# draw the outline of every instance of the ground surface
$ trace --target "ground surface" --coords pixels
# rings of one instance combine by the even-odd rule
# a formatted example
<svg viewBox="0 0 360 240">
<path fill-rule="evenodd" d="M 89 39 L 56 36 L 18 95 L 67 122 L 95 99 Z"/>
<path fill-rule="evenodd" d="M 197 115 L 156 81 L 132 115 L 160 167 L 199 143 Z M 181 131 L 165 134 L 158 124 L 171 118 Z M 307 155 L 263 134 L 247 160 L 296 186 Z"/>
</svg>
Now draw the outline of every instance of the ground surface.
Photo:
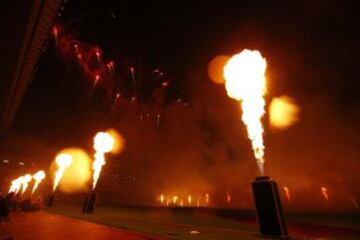
<svg viewBox="0 0 360 240">
<path fill-rule="evenodd" d="M 263 239 L 257 235 L 257 226 L 255 216 L 253 212 L 247 212 L 239 210 L 184 208 L 117 208 L 102 207 L 98 206 L 95 214 L 82 214 L 80 210 L 81 206 L 58 206 L 46 210 L 58 214 L 62 214 L 73 217 L 103 224 L 141 233 L 150 237 L 170 239 L 214 239 L 218 240 L 247 239 Z M 292 214 L 287 217 L 289 225 L 289 232 L 293 239 L 323 239 L 360 240 L 360 214 Z"/>
<path fill-rule="evenodd" d="M 237 210 L 170 208 L 121 208 L 97 207 L 95 214 L 81 214 L 81 206 L 56 206 L 44 210 L 47 212 L 23 213 L 12 214 L 11 222 L 0 230 L 0 234 L 2 238 L 4 230 L 14 236 L 15 240 L 38 239 L 100 239 L 178 239 L 192 239 L 203 240 L 214 239 L 218 240 L 247 239 L 270 239 L 260 237 L 257 233 L 257 228 L 254 213 Z M 291 239 L 303 239 L 322 240 L 326 239 L 347 240 L 360 240 L 360 214 L 294 214 L 288 216 L 289 228 Z"/>
<path fill-rule="evenodd" d="M 53 240 L 75 239 L 98 240 L 140 240 L 149 239 L 138 234 L 129 232 L 112 227 L 72 218 L 45 212 L 18 212 L 11 214 L 10 222 L 9 222 L 4 225 L 0 226 L 0 240 L 10 236 L 15 240 L 32 240 L 36 239 Z"/>
</svg>

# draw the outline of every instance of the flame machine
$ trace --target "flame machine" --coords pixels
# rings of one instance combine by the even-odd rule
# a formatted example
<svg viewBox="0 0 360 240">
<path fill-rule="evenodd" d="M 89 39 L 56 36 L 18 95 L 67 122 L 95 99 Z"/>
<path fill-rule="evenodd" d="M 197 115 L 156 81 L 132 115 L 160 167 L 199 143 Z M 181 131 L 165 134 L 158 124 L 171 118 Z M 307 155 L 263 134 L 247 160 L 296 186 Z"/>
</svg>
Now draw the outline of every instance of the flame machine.
<svg viewBox="0 0 360 240">
<path fill-rule="evenodd" d="M 86 195 L 82 211 L 84 213 L 93 213 L 94 211 L 95 206 L 96 202 L 97 194 L 95 191 L 92 190 Z"/>
<path fill-rule="evenodd" d="M 282 237 L 287 237 L 288 232 L 286 222 L 283 211 L 281 201 L 279 194 L 278 189 L 276 182 L 270 179 L 270 177 L 264 176 L 256 177 L 255 181 L 252 182 L 252 186 L 256 209 L 258 223 L 260 234 L 264 235 Z"/>
<path fill-rule="evenodd" d="M 48 207 L 52 207 L 53 205 L 54 200 L 55 196 L 54 194 L 51 194 L 48 199 L 47 204 Z"/>
</svg>

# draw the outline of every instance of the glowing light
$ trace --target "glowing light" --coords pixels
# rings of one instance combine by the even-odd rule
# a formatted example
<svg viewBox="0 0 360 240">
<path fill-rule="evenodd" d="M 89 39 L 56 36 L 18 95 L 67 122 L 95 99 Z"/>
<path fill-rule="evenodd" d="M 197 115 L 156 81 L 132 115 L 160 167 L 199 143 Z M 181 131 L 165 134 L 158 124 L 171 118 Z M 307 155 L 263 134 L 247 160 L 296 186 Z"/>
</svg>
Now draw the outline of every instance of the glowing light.
<svg viewBox="0 0 360 240">
<path fill-rule="evenodd" d="M 32 193 L 34 193 L 40 183 L 45 177 L 45 172 L 41 170 L 39 171 L 32 176 L 35 181 L 34 185 L 33 186 Z"/>
<path fill-rule="evenodd" d="M 283 186 L 283 189 L 285 193 L 286 197 L 289 202 L 291 202 L 291 198 L 290 194 L 289 189 L 287 186 Z"/>
<path fill-rule="evenodd" d="M 206 204 L 209 204 L 209 193 L 206 193 L 205 196 L 206 200 Z"/>
<path fill-rule="evenodd" d="M 208 74 L 209 78 L 215 83 L 218 84 L 222 84 L 226 81 L 225 80 L 223 73 L 223 69 L 226 63 L 229 61 L 230 57 L 228 56 L 217 56 L 211 61 L 208 67 Z"/>
<path fill-rule="evenodd" d="M 192 203 L 192 196 L 190 195 L 188 195 L 188 204 L 191 205 Z"/>
<path fill-rule="evenodd" d="M 272 127 L 279 129 L 285 129 L 291 126 L 299 120 L 299 116 L 300 108 L 291 97 L 286 96 L 283 96 L 279 97 L 273 98 L 271 102 L 269 107 L 270 123 Z"/>
<path fill-rule="evenodd" d="M 349 196 L 349 198 L 353 204 L 356 209 L 359 209 L 359 207 L 358 203 L 354 197 L 353 196 Z"/>
<path fill-rule="evenodd" d="M 176 196 L 173 196 L 173 204 L 175 205 L 178 199 L 178 196 L 174 195 Z"/>
<path fill-rule="evenodd" d="M 21 178 L 22 190 L 22 194 L 24 194 L 28 186 L 30 181 L 32 180 L 32 176 L 29 174 L 27 174 L 22 177 Z"/>
<path fill-rule="evenodd" d="M 55 161 L 58 167 L 58 169 L 55 174 L 54 182 L 53 187 L 53 191 L 54 193 L 57 188 L 58 184 L 59 184 L 64 173 L 67 168 L 69 168 L 72 163 L 72 156 L 68 154 L 62 153 L 58 155 L 57 154 Z"/>
<path fill-rule="evenodd" d="M 164 202 L 164 195 L 162 193 L 160 196 L 160 203 L 163 204 Z"/>
<path fill-rule="evenodd" d="M 266 61 L 262 56 L 259 51 L 252 51 L 245 49 L 240 53 L 232 57 L 227 63 L 224 68 L 225 85 L 227 93 L 229 97 L 241 102 L 242 112 L 243 110 L 242 119 L 247 128 L 248 136 L 251 141 L 255 157 L 256 158 L 260 174 L 264 175 L 263 165 L 265 160 L 264 156 L 263 129 L 261 119 L 265 112 L 264 105 L 265 107 L 265 101 L 264 96 L 266 92 L 266 81 L 265 77 L 266 65 Z"/>
<path fill-rule="evenodd" d="M 21 183 L 22 178 L 21 180 L 22 177 L 18 178 L 12 181 L 11 184 L 9 191 L 10 194 L 11 192 L 17 194 L 21 188 L 22 182 Z"/>
<path fill-rule="evenodd" d="M 326 201 L 329 201 L 328 192 L 327 188 L 323 187 L 321 187 L 321 192 L 323 196 Z"/>
<path fill-rule="evenodd" d="M 94 148 L 96 152 L 95 151 L 93 166 L 93 182 L 92 189 L 94 190 L 97 184 L 100 174 L 102 167 L 105 163 L 105 153 L 111 152 L 114 147 L 115 141 L 114 139 L 109 133 L 105 132 L 98 132 L 94 138 Z"/>
<path fill-rule="evenodd" d="M 231 202 L 231 196 L 229 192 L 227 192 L 227 203 L 230 204 Z"/>
</svg>

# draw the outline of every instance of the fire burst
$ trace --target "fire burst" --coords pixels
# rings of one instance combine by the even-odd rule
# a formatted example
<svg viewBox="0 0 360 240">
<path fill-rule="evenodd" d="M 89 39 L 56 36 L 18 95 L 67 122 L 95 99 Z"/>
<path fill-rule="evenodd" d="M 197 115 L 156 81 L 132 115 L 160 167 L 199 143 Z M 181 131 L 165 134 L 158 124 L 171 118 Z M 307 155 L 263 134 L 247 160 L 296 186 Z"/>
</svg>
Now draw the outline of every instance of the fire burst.
<svg viewBox="0 0 360 240">
<path fill-rule="evenodd" d="M 28 174 L 24 175 L 24 176 L 19 179 L 21 179 L 22 189 L 22 194 L 25 193 L 26 190 L 30 181 L 32 180 L 32 176 L 29 174 Z"/>
<path fill-rule="evenodd" d="M 287 186 L 283 186 L 283 189 L 285 193 L 286 197 L 287 198 L 289 202 L 291 202 L 291 198 L 290 194 L 289 189 Z"/>
<path fill-rule="evenodd" d="M 264 159 L 263 128 L 261 121 L 261 119 L 265 112 L 265 101 L 264 96 L 266 92 L 266 81 L 265 76 L 266 66 L 266 60 L 264 59 L 259 51 L 252 51 L 245 49 L 240 53 L 232 57 L 227 63 L 224 68 L 225 85 L 228 96 L 241 102 L 241 106 L 243 111 L 242 118 L 243 121 L 247 127 L 248 136 L 252 143 L 252 147 L 256 158 L 260 173 L 264 175 L 263 165 L 265 160 Z"/>
<path fill-rule="evenodd" d="M 32 176 L 35 181 L 32 191 L 32 193 L 34 193 L 40 183 L 45 177 L 45 172 L 41 170 L 39 171 Z"/>
<path fill-rule="evenodd" d="M 327 192 L 327 188 L 323 187 L 321 187 L 321 192 L 326 201 L 329 201 L 328 193 Z"/>
<path fill-rule="evenodd" d="M 55 161 L 58 166 L 58 170 L 56 171 L 55 176 L 53 188 L 53 192 L 55 192 L 56 189 L 66 169 L 69 168 L 72 163 L 72 156 L 68 154 L 62 153 L 57 156 Z"/>
<path fill-rule="evenodd" d="M 105 153 L 107 153 L 113 150 L 115 142 L 115 140 L 109 133 L 105 132 L 98 132 L 94 138 L 94 148 L 96 152 L 95 153 L 94 157 L 95 159 L 93 163 L 93 171 L 94 169 L 93 177 L 93 181 L 92 190 L 94 190 L 97 184 L 100 174 L 102 167 L 105 163 Z"/>
<path fill-rule="evenodd" d="M 21 188 L 22 182 L 21 184 L 21 179 L 23 177 L 18 178 L 12 181 L 11 184 L 9 191 L 10 194 L 11 192 L 17 194 Z"/>
</svg>

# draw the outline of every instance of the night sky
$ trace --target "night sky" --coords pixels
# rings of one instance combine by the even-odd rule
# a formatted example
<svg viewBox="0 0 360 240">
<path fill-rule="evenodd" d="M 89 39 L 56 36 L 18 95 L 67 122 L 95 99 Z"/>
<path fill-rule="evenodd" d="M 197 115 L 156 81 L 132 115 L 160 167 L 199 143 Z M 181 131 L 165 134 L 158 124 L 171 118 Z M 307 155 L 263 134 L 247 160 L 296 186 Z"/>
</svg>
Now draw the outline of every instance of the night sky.
<svg viewBox="0 0 360 240">
<path fill-rule="evenodd" d="M 39 62 L 39 68 L 26 93 L 14 124 L 14 130 L 45 142 L 57 148 L 77 146 L 91 149 L 92 137 L 96 131 L 113 126 L 123 134 L 128 143 L 120 166 L 116 170 L 158 179 L 164 189 L 172 188 L 180 177 L 178 173 L 192 166 L 188 173 L 193 187 L 197 189 L 209 189 L 216 192 L 224 185 L 233 189 L 239 186 L 245 186 L 256 173 L 256 167 L 236 102 L 227 97 L 223 86 L 212 83 L 207 75 L 208 64 L 217 55 L 232 55 L 244 49 L 258 49 L 267 60 L 268 100 L 275 96 L 286 95 L 293 97 L 301 108 L 301 121 L 287 131 L 274 131 L 270 129 L 265 117 L 265 140 L 268 172 L 274 177 L 291 185 L 301 181 L 297 189 L 311 191 L 309 185 L 324 184 L 339 189 L 341 185 L 358 184 L 360 167 L 358 138 L 360 114 L 360 94 L 358 58 L 360 53 L 356 1 L 100 1 L 81 0 L 68 2 L 56 23 L 62 30 L 62 34 L 76 40 L 88 49 L 101 48 L 104 61 L 113 59 L 120 79 L 121 103 L 113 109 L 111 101 L 105 97 L 110 86 L 101 83 L 92 91 L 92 79 L 84 75 L 69 54 L 56 47 L 53 36 L 49 37 L 47 48 Z M 139 101 L 131 103 L 132 90 L 128 74 L 125 69 L 129 66 L 135 66 L 139 90 Z M 170 83 L 165 90 L 148 84 L 150 74 L 156 68 L 164 72 L 164 80 Z M 173 170 L 169 170 L 174 181 L 170 184 L 164 183 L 162 173 L 166 167 L 164 161 L 174 155 Z M 146 118 L 149 112 L 149 121 L 153 123 L 157 113 L 161 114 L 161 126 L 139 123 L 140 116 Z M 345 187 L 345 191 L 360 197 L 358 188 Z M 235 178 L 227 176 L 229 171 L 234 171 Z"/>
</svg>

